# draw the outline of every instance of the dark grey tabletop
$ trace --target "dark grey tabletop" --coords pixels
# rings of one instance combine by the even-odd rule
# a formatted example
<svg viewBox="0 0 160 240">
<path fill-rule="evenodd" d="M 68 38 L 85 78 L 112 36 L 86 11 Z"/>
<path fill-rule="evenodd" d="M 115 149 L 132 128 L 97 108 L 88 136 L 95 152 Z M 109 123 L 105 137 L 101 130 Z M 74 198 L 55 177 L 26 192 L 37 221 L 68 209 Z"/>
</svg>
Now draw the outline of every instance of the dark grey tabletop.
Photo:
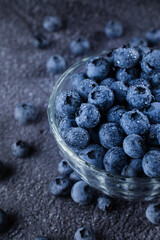
<svg viewBox="0 0 160 240">
<path fill-rule="evenodd" d="M 70 52 L 69 47 L 70 40 L 77 36 L 86 36 L 90 41 L 92 46 L 91 53 L 118 46 L 126 42 L 133 36 L 142 36 L 150 27 L 160 27 L 160 4 L 158 0 L 147 1 L 127 1 L 116 0 L 108 1 L 102 0 L 97 1 L 41 0 L 14 0 L 10 1 L 0 0 L 0 107 L 0 160 L 4 162 L 8 169 L 8 173 L 5 179 L 0 182 L 0 207 L 4 209 L 10 216 L 13 223 L 10 229 L 7 233 L 0 235 L 0 240 L 18 240 L 22 239 L 31 240 L 38 235 L 46 235 L 53 240 L 71 240 L 76 229 L 81 225 L 90 226 L 95 230 L 98 240 L 143 240 L 160 240 L 160 227 L 151 225 L 145 218 L 145 209 L 147 204 L 141 203 L 133 203 L 118 201 L 113 211 L 103 212 L 97 209 L 96 204 L 84 207 L 76 205 L 70 198 L 55 198 L 48 192 L 48 185 L 52 178 L 57 175 L 57 163 L 61 158 L 58 152 L 58 148 L 52 135 L 50 134 L 46 111 L 49 96 L 56 80 L 59 76 L 53 77 L 46 72 L 45 64 L 47 59 L 53 54 L 57 53 L 62 55 L 66 60 L 69 67 L 77 60 Z M 37 32 L 45 32 L 42 28 L 42 21 L 45 16 L 57 14 L 63 19 L 65 27 L 61 30 L 55 33 L 44 33 L 52 40 L 52 44 L 47 50 L 35 50 L 32 45 L 32 41 L 33 35 Z M 15 105 L 25 101 L 33 102 L 39 110 L 39 119 L 36 124 L 32 124 L 27 126 L 21 126 L 14 120 L 13 113 Z M 10 149 L 12 143 L 20 139 L 24 140 L 35 147 L 35 152 L 31 157 L 24 159 L 17 159 L 12 156 Z M 118 19 L 123 23 L 125 30 L 123 37 L 116 40 L 108 40 L 104 34 L 104 26 L 108 19 Z"/>
</svg>

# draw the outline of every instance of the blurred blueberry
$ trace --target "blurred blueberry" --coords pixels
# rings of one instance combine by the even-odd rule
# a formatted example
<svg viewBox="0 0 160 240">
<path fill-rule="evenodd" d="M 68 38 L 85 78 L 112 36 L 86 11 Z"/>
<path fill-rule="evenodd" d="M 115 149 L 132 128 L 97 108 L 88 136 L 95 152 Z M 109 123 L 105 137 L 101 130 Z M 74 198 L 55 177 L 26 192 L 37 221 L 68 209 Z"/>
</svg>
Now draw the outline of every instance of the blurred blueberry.
<svg viewBox="0 0 160 240">
<path fill-rule="evenodd" d="M 122 24 L 118 21 L 108 21 L 105 27 L 105 33 L 107 37 L 113 39 L 111 38 L 116 38 L 120 37 L 123 33 L 123 28 Z"/>
<path fill-rule="evenodd" d="M 157 29 L 153 28 L 149 30 L 146 34 L 146 38 L 148 42 L 152 45 L 156 45 L 156 44 L 160 43 L 160 29 Z"/>
<path fill-rule="evenodd" d="M 43 25 L 44 29 L 48 31 L 49 32 L 57 31 L 57 30 L 61 29 L 62 25 L 61 19 L 59 17 L 55 16 L 47 16 L 44 18 Z"/>
<path fill-rule="evenodd" d="M 14 114 L 15 119 L 21 124 L 28 124 L 36 120 L 38 113 L 38 112 L 35 106 L 31 103 L 22 103 L 20 104 L 15 107 Z"/>
<path fill-rule="evenodd" d="M 25 142 L 20 140 L 12 144 L 11 149 L 13 155 L 18 158 L 23 158 L 28 156 L 31 150 L 30 146 Z"/>
<path fill-rule="evenodd" d="M 64 159 L 63 159 L 59 162 L 58 167 L 58 171 L 62 176 L 66 176 L 70 175 L 71 171 L 72 173 L 72 169 L 69 165 L 68 162 Z"/>
<path fill-rule="evenodd" d="M 132 47 L 136 47 L 140 46 L 147 47 L 148 45 L 148 44 L 147 40 L 143 37 L 134 37 L 129 41 L 129 45 Z"/>
<path fill-rule="evenodd" d="M 36 34 L 34 37 L 33 42 L 33 46 L 36 48 L 41 48 L 39 49 L 47 48 L 49 46 L 50 42 L 43 34 Z"/>
<path fill-rule="evenodd" d="M 80 56 L 88 53 L 90 49 L 90 45 L 89 41 L 85 38 L 81 37 L 79 37 L 75 39 L 71 42 L 70 47 L 71 52 L 76 56 Z"/>
<path fill-rule="evenodd" d="M 46 64 L 47 71 L 53 74 L 57 74 L 62 72 L 65 71 L 66 67 L 66 62 L 64 58 L 62 56 L 58 55 L 55 55 L 51 56 L 48 60 Z"/>
<path fill-rule="evenodd" d="M 49 186 L 50 191 L 52 195 L 57 196 L 64 196 L 68 194 L 70 192 L 71 188 L 71 182 L 69 178 L 60 176 L 59 178 L 59 176 L 53 179 L 52 180 Z"/>
<path fill-rule="evenodd" d="M 87 78 L 86 74 L 82 72 L 78 72 L 80 73 L 77 73 L 73 75 L 71 81 L 72 79 L 72 86 L 74 90 L 77 90 L 81 81 Z"/>
</svg>

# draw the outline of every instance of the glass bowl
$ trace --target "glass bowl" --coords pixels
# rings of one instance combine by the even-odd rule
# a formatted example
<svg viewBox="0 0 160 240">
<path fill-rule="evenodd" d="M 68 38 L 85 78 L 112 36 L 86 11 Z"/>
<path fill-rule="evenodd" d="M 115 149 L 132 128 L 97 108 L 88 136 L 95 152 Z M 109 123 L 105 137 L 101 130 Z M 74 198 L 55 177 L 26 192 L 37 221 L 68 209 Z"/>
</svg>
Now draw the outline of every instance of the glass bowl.
<svg viewBox="0 0 160 240">
<path fill-rule="evenodd" d="M 119 198 L 130 201 L 157 201 L 160 197 L 160 178 L 149 178 L 145 177 L 141 178 L 128 178 L 117 175 L 112 174 L 104 170 L 99 169 L 90 164 L 87 163 L 83 160 L 75 153 L 68 146 L 60 135 L 58 129 L 59 120 L 56 115 L 55 108 L 55 101 L 56 97 L 60 92 L 64 90 L 68 90 L 72 89 L 71 80 L 72 75 L 76 73 L 84 70 L 85 63 L 90 57 L 83 59 L 72 66 L 66 71 L 64 73 L 57 81 L 54 87 L 51 95 L 49 100 L 48 111 L 48 115 L 50 127 L 53 134 L 59 147 L 61 153 L 75 172 L 86 182 L 91 186 L 103 192 L 103 193 L 115 198 Z M 109 51 L 104 51 L 97 55 L 105 56 Z"/>
</svg>

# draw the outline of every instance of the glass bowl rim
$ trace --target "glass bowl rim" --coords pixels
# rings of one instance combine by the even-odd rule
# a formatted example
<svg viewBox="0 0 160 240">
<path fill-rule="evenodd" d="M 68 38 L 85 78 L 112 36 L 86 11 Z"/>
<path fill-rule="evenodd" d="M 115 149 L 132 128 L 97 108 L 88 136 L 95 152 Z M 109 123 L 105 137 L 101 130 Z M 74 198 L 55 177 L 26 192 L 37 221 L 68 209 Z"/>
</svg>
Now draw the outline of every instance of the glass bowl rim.
<svg viewBox="0 0 160 240">
<path fill-rule="evenodd" d="M 71 157 L 75 159 L 75 165 L 77 160 L 78 161 L 83 165 L 98 174 L 101 174 L 102 177 L 105 177 L 115 179 L 124 183 L 124 182 L 129 183 L 134 183 L 140 182 L 138 183 L 156 184 L 160 183 L 160 178 L 150 178 L 146 176 L 147 177 L 126 177 L 108 172 L 104 169 L 100 169 L 91 164 L 87 163 L 82 159 L 66 144 L 64 140 L 59 133 L 58 128 L 56 125 L 54 115 L 55 117 L 55 110 L 52 106 L 56 98 L 57 90 L 63 81 L 65 81 L 66 77 L 70 74 L 78 67 L 83 63 L 84 63 L 92 57 L 96 56 L 100 56 L 104 54 L 106 54 L 111 51 L 109 50 L 104 50 L 97 54 L 91 55 L 93 56 L 86 57 L 78 61 L 66 70 L 56 81 L 49 98 L 48 108 L 47 110 L 49 122 L 50 126 L 51 126 L 52 132 L 56 140 L 69 155 Z"/>
</svg>

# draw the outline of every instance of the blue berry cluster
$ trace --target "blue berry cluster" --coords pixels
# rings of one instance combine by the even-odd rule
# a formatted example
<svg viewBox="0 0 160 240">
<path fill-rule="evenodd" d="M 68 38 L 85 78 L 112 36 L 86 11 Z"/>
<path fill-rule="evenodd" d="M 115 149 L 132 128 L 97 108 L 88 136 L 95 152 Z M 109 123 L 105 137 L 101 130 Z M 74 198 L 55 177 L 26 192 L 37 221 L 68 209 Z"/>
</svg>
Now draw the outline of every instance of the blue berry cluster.
<svg viewBox="0 0 160 240">
<path fill-rule="evenodd" d="M 59 94 L 56 99 L 56 112 L 60 119 L 59 127 L 59 131 L 62 137 L 68 145 L 74 151 L 86 162 L 98 168 L 103 169 L 113 174 L 120 174 L 126 177 L 139 177 L 145 175 L 149 177 L 160 177 L 160 103 L 159 99 L 160 85 L 160 65 L 159 61 L 160 57 L 160 50 L 151 50 L 147 47 L 144 40 L 141 47 L 137 46 L 136 41 L 142 42 L 140 38 L 132 42 L 133 48 L 129 45 L 118 48 L 109 53 L 104 56 L 96 56 L 89 59 L 85 67 L 84 72 L 76 73 L 72 78 L 73 90 L 64 91 Z M 72 197 L 76 200 L 74 193 L 75 186 L 72 190 Z M 157 148 L 151 150 L 151 146 Z M 83 186 L 80 182 L 78 185 Z"/>
</svg>

